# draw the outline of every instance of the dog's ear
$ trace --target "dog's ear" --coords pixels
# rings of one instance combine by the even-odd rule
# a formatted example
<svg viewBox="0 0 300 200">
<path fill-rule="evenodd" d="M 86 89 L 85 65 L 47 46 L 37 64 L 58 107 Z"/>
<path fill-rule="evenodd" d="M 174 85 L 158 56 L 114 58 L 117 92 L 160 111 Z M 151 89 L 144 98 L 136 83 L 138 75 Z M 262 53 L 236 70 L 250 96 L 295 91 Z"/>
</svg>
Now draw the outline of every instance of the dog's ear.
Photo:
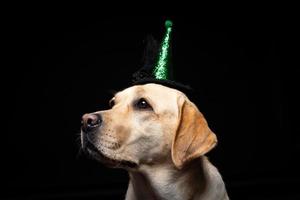
<svg viewBox="0 0 300 200">
<path fill-rule="evenodd" d="M 203 155 L 212 149 L 216 145 L 217 141 L 216 135 L 211 131 L 204 117 L 200 112 L 195 105 L 186 98 L 180 98 L 178 103 L 179 107 L 179 120 L 176 133 L 172 144 L 172 159 L 176 167 L 180 169 L 188 162 Z"/>
</svg>

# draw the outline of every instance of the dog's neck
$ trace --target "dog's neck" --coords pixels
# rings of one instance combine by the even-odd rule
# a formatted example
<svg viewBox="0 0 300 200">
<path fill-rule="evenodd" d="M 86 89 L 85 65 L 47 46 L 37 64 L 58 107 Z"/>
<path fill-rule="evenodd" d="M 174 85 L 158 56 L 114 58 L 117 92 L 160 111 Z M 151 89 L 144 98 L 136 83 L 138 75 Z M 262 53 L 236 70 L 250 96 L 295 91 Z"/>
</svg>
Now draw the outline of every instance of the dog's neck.
<svg viewBox="0 0 300 200">
<path fill-rule="evenodd" d="M 133 197 L 133 196 L 137 199 L 175 199 L 173 200 L 182 199 L 193 199 L 194 196 L 200 196 L 197 194 L 202 194 L 205 189 L 208 180 L 203 171 L 203 166 L 206 158 L 200 158 L 195 161 L 187 166 L 180 170 L 175 167 L 173 163 L 169 162 L 162 164 L 158 164 L 142 166 L 138 171 L 129 171 L 130 180 L 129 187 L 128 186 L 127 196 Z"/>
</svg>

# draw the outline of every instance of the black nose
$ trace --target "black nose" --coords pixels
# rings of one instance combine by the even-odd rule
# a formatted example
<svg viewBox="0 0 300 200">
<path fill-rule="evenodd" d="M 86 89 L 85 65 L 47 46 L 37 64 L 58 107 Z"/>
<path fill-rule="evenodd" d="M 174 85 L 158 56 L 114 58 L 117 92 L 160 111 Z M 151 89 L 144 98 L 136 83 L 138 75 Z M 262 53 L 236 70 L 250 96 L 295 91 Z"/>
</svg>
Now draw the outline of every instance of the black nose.
<svg viewBox="0 0 300 200">
<path fill-rule="evenodd" d="M 102 122 L 102 118 L 101 115 L 97 114 L 84 114 L 82 117 L 82 130 L 85 132 L 89 132 L 94 130 L 100 126 L 101 126 Z"/>
</svg>

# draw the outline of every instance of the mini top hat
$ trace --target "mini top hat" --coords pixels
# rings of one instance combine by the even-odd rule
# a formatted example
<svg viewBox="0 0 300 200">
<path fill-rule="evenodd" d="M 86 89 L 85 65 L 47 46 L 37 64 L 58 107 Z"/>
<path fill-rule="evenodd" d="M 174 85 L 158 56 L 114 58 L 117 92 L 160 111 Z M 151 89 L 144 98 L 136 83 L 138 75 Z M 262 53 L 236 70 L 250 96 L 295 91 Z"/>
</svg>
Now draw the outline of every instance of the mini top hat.
<svg viewBox="0 0 300 200">
<path fill-rule="evenodd" d="M 173 71 L 172 66 L 170 61 L 171 55 L 171 35 L 173 23 L 169 19 L 165 23 L 166 32 L 160 46 L 156 40 L 151 36 L 147 36 L 147 42 L 143 57 L 143 66 L 138 71 L 133 74 L 132 81 L 132 85 L 136 85 L 150 83 L 155 83 L 177 89 L 183 92 L 188 95 L 194 93 L 191 87 L 175 81 L 173 78 Z"/>
</svg>

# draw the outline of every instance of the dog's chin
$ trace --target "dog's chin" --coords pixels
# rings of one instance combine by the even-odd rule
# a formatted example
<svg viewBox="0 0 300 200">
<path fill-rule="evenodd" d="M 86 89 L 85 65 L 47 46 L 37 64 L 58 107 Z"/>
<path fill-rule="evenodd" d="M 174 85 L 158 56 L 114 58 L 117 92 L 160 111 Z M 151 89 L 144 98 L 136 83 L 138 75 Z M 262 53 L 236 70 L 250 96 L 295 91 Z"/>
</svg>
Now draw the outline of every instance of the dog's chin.
<svg viewBox="0 0 300 200">
<path fill-rule="evenodd" d="M 94 159 L 102 163 L 106 166 L 112 168 L 118 168 L 133 169 L 137 167 L 137 165 L 135 162 L 123 160 L 117 160 L 110 158 L 106 156 L 94 146 L 91 142 L 87 142 L 84 149 L 85 149 L 85 153 L 86 152 Z"/>
</svg>

